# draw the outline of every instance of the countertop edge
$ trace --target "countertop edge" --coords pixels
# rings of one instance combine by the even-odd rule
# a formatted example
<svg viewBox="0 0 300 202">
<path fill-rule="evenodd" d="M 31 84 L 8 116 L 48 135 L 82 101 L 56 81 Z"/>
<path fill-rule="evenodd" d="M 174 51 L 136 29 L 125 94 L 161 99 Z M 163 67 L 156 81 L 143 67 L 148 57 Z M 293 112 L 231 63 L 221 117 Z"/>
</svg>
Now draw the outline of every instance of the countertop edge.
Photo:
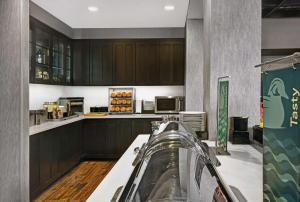
<svg viewBox="0 0 300 202">
<path fill-rule="evenodd" d="M 61 121 L 46 122 L 42 124 L 33 126 L 32 125 L 29 129 L 29 136 L 33 135 L 49 130 L 62 126 L 79 121 L 83 120 L 92 119 L 145 119 L 150 118 L 148 119 L 163 118 L 161 117 L 168 114 L 129 114 L 127 115 L 117 115 L 97 116 L 86 116 L 82 115 L 78 117 L 76 117 L 69 119 Z M 176 114 L 175 114 L 175 116 L 180 116 Z"/>
</svg>

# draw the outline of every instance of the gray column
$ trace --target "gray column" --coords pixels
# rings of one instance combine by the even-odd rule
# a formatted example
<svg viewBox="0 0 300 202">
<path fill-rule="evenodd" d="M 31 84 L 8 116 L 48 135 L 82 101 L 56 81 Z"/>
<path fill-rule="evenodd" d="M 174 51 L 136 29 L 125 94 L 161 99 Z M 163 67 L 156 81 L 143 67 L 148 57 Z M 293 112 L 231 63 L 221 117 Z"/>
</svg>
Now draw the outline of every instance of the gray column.
<svg viewBox="0 0 300 202">
<path fill-rule="evenodd" d="M 188 19 L 186 25 L 186 61 L 185 84 L 186 108 L 187 111 L 203 111 L 203 64 L 203 19 Z"/>
<path fill-rule="evenodd" d="M 29 161 L 28 152 L 29 138 L 28 107 L 29 55 L 29 51 L 28 47 L 29 41 L 28 35 L 29 31 L 29 4 L 28 0 L 1 0 L 0 3 L 0 88 L 0 169 L 0 201 L 29 201 Z"/>
<path fill-rule="evenodd" d="M 217 84 L 218 77 L 231 75 L 229 87 L 229 116 L 249 116 L 249 127 L 259 123 L 260 80 L 260 70 L 254 68 L 254 65 L 261 62 L 261 0 L 205 0 L 204 5 L 204 29 L 205 37 L 204 48 L 205 52 L 204 57 L 204 83 L 205 88 L 204 111 L 208 111 L 208 123 L 210 139 L 215 139 L 217 131 L 217 120 L 216 116 L 217 110 Z"/>
</svg>

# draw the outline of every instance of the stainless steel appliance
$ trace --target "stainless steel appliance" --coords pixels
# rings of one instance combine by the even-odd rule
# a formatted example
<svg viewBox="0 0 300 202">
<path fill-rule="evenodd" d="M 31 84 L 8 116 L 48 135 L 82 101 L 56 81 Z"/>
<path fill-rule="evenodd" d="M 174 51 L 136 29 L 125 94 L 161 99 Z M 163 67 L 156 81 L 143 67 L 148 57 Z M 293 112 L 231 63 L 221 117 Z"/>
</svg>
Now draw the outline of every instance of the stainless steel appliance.
<svg viewBox="0 0 300 202">
<path fill-rule="evenodd" d="M 84 98 L 82 97 L 61 97 L 60 99 L 59 97 L 59 102 L 69 102 L 70 104 L 70 111 L 71 115 L 74 114 L 83 114 L 84 112 Z"/>
<path fill-rule="evenodd" d="M 154 101 L 149 101 L 143 100 L 142 105 L 142 113 L 145 114 L 153 114 L 155 110 Z"/>
<path fill-rule="evenodd" d="M 47 117 L 48 115 L 47 110 L 43 109 L 39 109 L 41 110 L 30 110 L 30 116 L 29 118 L 30 122 L 30 126 L 37 125 L 38 125 L 47 121 L 48 117 Z"/>
<path fill-rule="evenodd" d="M 185 97 L 181 96 L 156 96 L 155 99 L 155 113 L 161 113 L 165 114 L 170 113 L 170 114 L 174 113 L 178 113 L 185 110 Z"/>
<path fill-rule="evenodd" d="M 58 103 L 59 107 L 62 111 L 63 115 L 63 117 L 67 117 L 71 116 L 72 112 L 71 111 L 71 103 L 69 99 L 59 99 Z"/>
<path fill-rule="evenodd" d="M 215 167 L 216 166 L 211 159 L 210 153 L 207 145 L 199 141 L 194 133 L 183 124 L 179 122 L 169 122 L 164 127 L 161 133 L 151 136 L 148 142 L 140 149 L 134 162 L 135 168 L 128 182 L 122 190 L 121 194 L 115 196 L 115 201 L 134 201 L 138 202 L 147 201 L 187 201 L 194 202 L 198 201 L 213 202 L 223 202 L 232 201 L 232 197 L 217 174 Z"/>
<path fill-rule="evenodd" d="M 90 111 L 91 113 L 98 112 L 108 112 L 108 107 L 104 107 L 104 106 L 99 107 L 95 106 L 96 107 L 90 107 Z"/>
</svg>

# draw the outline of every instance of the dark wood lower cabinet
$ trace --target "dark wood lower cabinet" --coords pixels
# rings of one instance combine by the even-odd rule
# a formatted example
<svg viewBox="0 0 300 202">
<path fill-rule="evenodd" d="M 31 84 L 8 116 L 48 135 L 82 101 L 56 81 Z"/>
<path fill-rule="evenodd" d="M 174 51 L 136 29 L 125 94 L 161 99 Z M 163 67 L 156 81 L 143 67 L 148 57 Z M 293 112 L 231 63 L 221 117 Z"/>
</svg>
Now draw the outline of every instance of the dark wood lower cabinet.
<svg viewBox="0 0 300 202">
<path fill-rule="evenodd" d="M 39 143 L 40 135 L 34 135 L 30 136 L 30 159 L 30 195 L 32 199 L 32 196 L 37 196 L 39 192 L 40 180 L 39 175 L 40 177 L 40 165 L 39 161 L 40 157 Z"/>
<path fill-rule="evenodd" d="M 108 147 L 111 146 L 106 144 L 108 137 L 104 134 L 113 133 L 114 133 L 114 130 L 113 123 L 105 120 L 101 120 L 97 119 L 99 120 L 84 120 L 83 141 L 83 150 L 85 154 L 89 154 L 86 156 L 89 158 L 103 158 L 108 155 L 109 155 Z"/>
<path fill-rule="evenodd" d="M 128 119 L 120 119 L 116 122 L 117 126 L 117 133 L 115 134 L 113 142 L 115 142 L 116 151 L 116 155 L 118 158 L 122 156 L 122 155 L 127 149 L 133 141 L 134 139 L 132 136 L 132 129 L 131 124 L 132 120 Z"/>
<path fill-rule="evenodd" d="M 42 134 L 41 134 L 39 143 L 40 151 L 39 161 L 40 169 L 40 187 L 43 189 L 47 187 L 51 182 L 52 178 L 52 164 L 54 159 L 53 158 L 53 146 L 54 144 L 52 136 L 53 135 L 51 130 L 49 130 Z"/>
<path fill-rule="evenodd" d="M 162 119 L 133 119 L 132 124 L 133 137 L 134 139 L 140 134 L 150 134 L 152 133 L 151 122 L 154 121 L 158 121 Z"/>
<path fill-rule="evenodd" d="M 30 196 L 32 201 L 48 187 L 69 171 L 82 160 L 89 159 L 119 159 L 139 134 L 151 134 L 151 121 L 157 120 L 159 119 L 88 119 L 81 121 L 72 123 L 37 134 L 30 136 Z"/>
<path fill-rule="evenodd" d="M 139 134 L 151 134 L 151 121 L 158 120 L 160 119 L 89 119 L 84 121 L 84 132 L 83 136 L 84 150 L 85 158 L 90 159 L 115 159 L 120 158 L 125 151 Z"/>
<path fill-rule="evenodd" d="M 30 136 L 30 197 L 32 201 L 35 198 L 54 182 L 65 174 L 77 164 L 79 163 L 81 157 L 82 151 L 81 147 L 82 129 L 82 122 L 76 122 L 67 125 L 56 128 L 37 134 Z"/>
</svg>

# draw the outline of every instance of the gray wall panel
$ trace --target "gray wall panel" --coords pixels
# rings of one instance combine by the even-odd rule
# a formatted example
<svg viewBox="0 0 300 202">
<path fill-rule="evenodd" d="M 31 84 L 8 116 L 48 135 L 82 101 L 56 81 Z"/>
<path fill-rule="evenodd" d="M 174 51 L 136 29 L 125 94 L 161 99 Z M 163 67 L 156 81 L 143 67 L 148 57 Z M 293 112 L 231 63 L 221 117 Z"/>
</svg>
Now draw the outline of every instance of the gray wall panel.
<svg viewBox="0 0 300 202">
<path fill-rule="evenodd" d="M 203 19 L 203 4 L 204 0 L 189 0 L 189 4 L 188 11 L 187 19 Z"/>
<path fill-rule="evenodd" d="M 132 38 L 184 38 L 185 36 L 185 29 L 183 28 L 102 28 L 104 29 L 98 28 L 100 29 L 73 29 L 74 31 L 74 39 L 116 39 L 123 38 L 127 39 Z"/>
<path fill-rule="evenodd" d="M 204 21 L 203 25 L 204 41 L 203 43 L 204 47 L 204 57 L 203 55 L 204 60 L 203 65 L 204 63 L 203 70 L 203 81 L 204 85 L 203 100 L 203 108 L 206 113 L 207 111 L 207 120 L 211 120 L 210 119 L 211 117 L 214 118 L 215 114 L 212 114 L 210 107 L 211 94 L 210 87 L 211 65 L 211 39 L 210 35 L 211 29 L 211 0 L 204 0 L 203 4 L 204 10 L 203 8 Z M 210 122 L 208 121 L 207 122 L 208 131 L 212 127 Z M 212 139 L 214 138 L 214 135 L 209 135 L 211 140 Z"/>
<path fill-rule="evenodd" d="M 211 5 L 210 12 L 203 18 L 209 17 L 209 23 L 205 25 L 204 29 L 207 29 L 205 33 L 209 35 L 209 48 L 205 47 L 205 50 L 210 50 L 209 55 L 205 58 L 206 62 L 205 73 L 209 83 L 205 89 L 210 99 L 205 100 L 205 110 L 209 115 L 209 131 L 210 139 L 215 139 L 217 131 L 217 121 L 216 117 L 217 109 L 217 93 L 218 77 L 230 75 L 229 106 L 229 116 L 249 116 L 249 127 L 259 123 L 260 79 L 260 70 L 254 68 L 254 64 L 259 64 L 261 60 L 261 0 L 255 0 L 251 1 L 245 0 L 231 0 L 227 1 L 219 0 L 205 0 L 210 1 Z"/>
<path fill-rule="evenodd" d="M 275 19 L 269 18 L 267 19 L 263 19 L 262 22 L 262 49 L 275 49 L 296 48 L 300 48 L 300 41 L 299 37 L 300 29 L 300 18 L 277 18 Z"/>
<path fill-rule="evenodd" d="M 30 2 L 30 15 L 35 18 L 52 28 L 71 38 L 73 37 L 73 29 L 69 26 L 58 19 L 40 7 L 34 3 L 32 2 Z"/>
<path fill-rule="evenodd" d="M 29 26 L 28 21 L 29 14 L 28 5 L 28 0 L 2 0 L 0 3 L 0 66 L 1 71 L 0 76 L 0 92 L 1 96 L 0 103 L 0 166 L 1 173 L 0 178 L 0 201 L 29 201 L 29 180 L 28 176 L 29 172 L 29 154 L 28 149 L 29 135 L 28 112 L 28 72 L 29 66 L 28 43 Z"/>
<path fill-rule="evenodd" d="M 186 29 L 186 61 L 185 84 L 186 108 L 186 110 L 191 111 L 203 111 L 203 93 L 204 89 L 203 84 L 203 43 L 204 39 L 203 32 L 203 20 L 187 20 Z"/>
</svg>

